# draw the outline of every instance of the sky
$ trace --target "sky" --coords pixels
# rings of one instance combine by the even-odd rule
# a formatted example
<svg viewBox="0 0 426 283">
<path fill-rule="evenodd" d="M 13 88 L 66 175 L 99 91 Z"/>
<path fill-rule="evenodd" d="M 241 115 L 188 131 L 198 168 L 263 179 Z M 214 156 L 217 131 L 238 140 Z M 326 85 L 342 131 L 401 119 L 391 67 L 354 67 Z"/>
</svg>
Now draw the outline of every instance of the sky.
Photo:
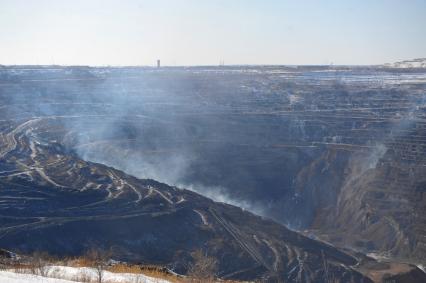
<svg viewBox="0 0 426 283">
<path fill-rule="evenodd" d="M 334 64 L 379 64 L 414 58 L 426 57 L 426 0 L 269 0 L 66 0 L 0 0 L 0 64 L 119 65 L 154 65 L 158 58 L 163 65 L 175 66 L 186 65 L 217 65 L 223 61 L 225 65 L 256 64 L 313 65 Z"/>
</svg>

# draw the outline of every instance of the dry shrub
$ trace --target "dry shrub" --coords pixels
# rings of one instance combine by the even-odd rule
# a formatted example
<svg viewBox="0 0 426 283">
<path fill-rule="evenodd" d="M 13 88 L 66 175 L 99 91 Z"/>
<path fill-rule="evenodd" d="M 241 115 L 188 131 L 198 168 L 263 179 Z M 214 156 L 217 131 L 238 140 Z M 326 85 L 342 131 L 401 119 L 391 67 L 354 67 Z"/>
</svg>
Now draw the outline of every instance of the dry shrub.
<svg viewBox="0 0 426 283">
<path fill-rule="evenodd" d="M 214 257 L 210 257 L 205 253 L 201 250 L 197 250 L 191 254 L 192 258 L 193 258 L 193 262 L 189 266 L 188 273 L 189 279 L 188 277 L 186 281 L 199 283 L 210 282 L 216 282 L 215 276 L 217 269 L 217 261 Z"/>
<path fill-rule="evenodd" d="M 73 279 L 76 281 L 85 283 L 89 283 L 93 282 L 91 280 L 91 276 L 88 274 L 84 272 L 81 272 L 80 274 L 76 276 L 77 277 Z"/>
<path fill-rule="evenodd" d="M 46 252 L 35 251 L 31 256 L 30 259 L 29 266 L 28 266 L 32 274 L 36 274 L 44 277 L 47 275 L 48 267 L 49 263 L 53 261 L 51 256 Z"/>
<path fill-rule="evenodd" d="M 13 264 L 15 265 L 10 266 L 10 270 L 11 269 L 16 273 L 28 273 L 29 266 L 27 265 L 25 265 L 20 263 L 16 263 L 18 264 Z"/>
<path fill-rule="evenodd" d="M 91 264 L 90 267 L 94 268 L 97 274 L 97 281 L 98 283 L 102 283 L 103 281 L 103 275 L 104 271 L 107 267 L 107 262 L 109 259 L 111 255 L 111 251 L 108 251 L 100 249 L 94 248 L 92 248 L 87 252 L 86 257 Z"/>
</svg>

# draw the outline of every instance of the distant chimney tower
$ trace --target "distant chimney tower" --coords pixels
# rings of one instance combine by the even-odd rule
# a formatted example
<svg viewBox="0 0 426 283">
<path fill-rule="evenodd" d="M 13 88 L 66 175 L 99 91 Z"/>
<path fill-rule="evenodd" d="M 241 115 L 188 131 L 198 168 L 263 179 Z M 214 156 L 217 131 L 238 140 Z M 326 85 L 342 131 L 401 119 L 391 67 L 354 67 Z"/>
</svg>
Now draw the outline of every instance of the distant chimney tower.
<svg viewBox="0 0 426 283">
<path fill-rule="evenodd" d="M 157 59 L 157 68 L 160 68 L 161 64 L 160 63 L 160 59 Z"/>
</svg>

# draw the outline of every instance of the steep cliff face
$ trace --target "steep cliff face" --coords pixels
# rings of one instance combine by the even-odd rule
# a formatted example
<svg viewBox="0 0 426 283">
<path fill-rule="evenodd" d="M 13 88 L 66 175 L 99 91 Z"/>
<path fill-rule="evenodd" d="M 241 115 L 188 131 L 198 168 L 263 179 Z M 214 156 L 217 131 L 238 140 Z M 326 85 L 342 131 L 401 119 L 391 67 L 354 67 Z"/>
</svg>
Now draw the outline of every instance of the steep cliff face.
<svg viewBox="0 0 426 283">
<path fill-rule="evenodd" d="M 426 255 L 425 250 L 425 231 L 426 223 L 424 213 L 426 207 L 425 196 L 425 166 L 419 166 L 421 156 L 410 148 L 398 151 L 384 148 L 379 149 L 375 148 L 361 150 L 350 154 L 346 152 L 336 153 L 334 148 L 310 166 L 304 170 L 299 182 L 300 186 L 308 189 L 317 208 L 314 219 L 310 227 L 322 234 L 324 238 L 343 247 L 351 247 L 366 252 L 375 252 L 382 253 L 388 256 L 422 263 Z M 377 159 L 372 162 L 371 157 L 378 153 Z M 418 158 L 411 161 L 403 157 Z M 317 190 L 313 184 L 317 184 L 321 189 Z M 335 198 L 325 197 L 332 194 Z M 331 168 L 323 164 L 331 164 Z M 340 175 L 340 179 L 332 178 Z M 328 176 L 330 170 L 332 177 Z"/>
<path fill-rule="evenodd" d="M 309 219 L 309 222 L 303 227 L 311 227 L 315 228 L 318 225 L 323 226 L 318 222 L 329 220 L 329 213 L 333 212 L 339 197 L 341 188 L 344 183 L 345 177 L 347 174 L 347 164 L 351 153 L 347 151 L 336 149 L 331 147 L 324 150 L 322 154 L 307 166 L 300 170 L 295 180 L 296 194 L 300 200 L 303 200 L 306 213 L 305 219 Z"/>
<path fill-rule="evenodd" d="M 349 234 L 357 231 L 361 232 L 356 240 L 355 245 L 367 247 L 381 251 L 387 251 L 393 255 L 408 258 L 412 256 L 421 259 L 425 259 L 425 233 L 424 228 L 426 224 L 423 211 L 425 211 L 426 204 L 422 191 L 422 184 L 424 184 L 425 168 L 395 161 L 393 156 L 389 156 L 390 160 L 380 162 L 377 167 L 366 172 L 354 181 L 348 180 L 344 187 L 337 205 L 336 216 L 336 227 L 345 229 Z"/>
</svg>

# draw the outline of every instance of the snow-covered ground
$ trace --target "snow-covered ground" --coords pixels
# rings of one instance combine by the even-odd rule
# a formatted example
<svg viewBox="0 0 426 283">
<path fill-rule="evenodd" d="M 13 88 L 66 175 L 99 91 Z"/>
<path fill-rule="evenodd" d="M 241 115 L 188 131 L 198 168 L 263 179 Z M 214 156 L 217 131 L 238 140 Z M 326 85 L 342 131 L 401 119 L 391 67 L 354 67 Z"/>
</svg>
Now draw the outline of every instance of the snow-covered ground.
<svg viewBox="0 0 426 283">
<path fill-rule="evenodd" d="M 0 271 L 0 283 L 38 283 L 36 282 L 43 283 L 76 283 L 73 281 L 65 280 L 50 278 L 29 274 L 25 274 L 17 273 L 6 271 Z"/>
<path fill-rule="evenodd" d="M 31 274 L 17 273 L 9 271 L 0 271 L 0 283 L 22 283 L 26 282 L 31 283 L 35 282 L 54 283 L 89 282 L 97 282 L 98 278 L 97 271 L 91 268 L 81 267 L 51 266 L 46 269 L 46 277 Z M 109 283 L 170 283 L 170 281 L 149 277 L 141 274 L 119 273 L 114 273 L 106 271 L 103 271 L 102 276 L 102 282 Z"/>
</svg>

